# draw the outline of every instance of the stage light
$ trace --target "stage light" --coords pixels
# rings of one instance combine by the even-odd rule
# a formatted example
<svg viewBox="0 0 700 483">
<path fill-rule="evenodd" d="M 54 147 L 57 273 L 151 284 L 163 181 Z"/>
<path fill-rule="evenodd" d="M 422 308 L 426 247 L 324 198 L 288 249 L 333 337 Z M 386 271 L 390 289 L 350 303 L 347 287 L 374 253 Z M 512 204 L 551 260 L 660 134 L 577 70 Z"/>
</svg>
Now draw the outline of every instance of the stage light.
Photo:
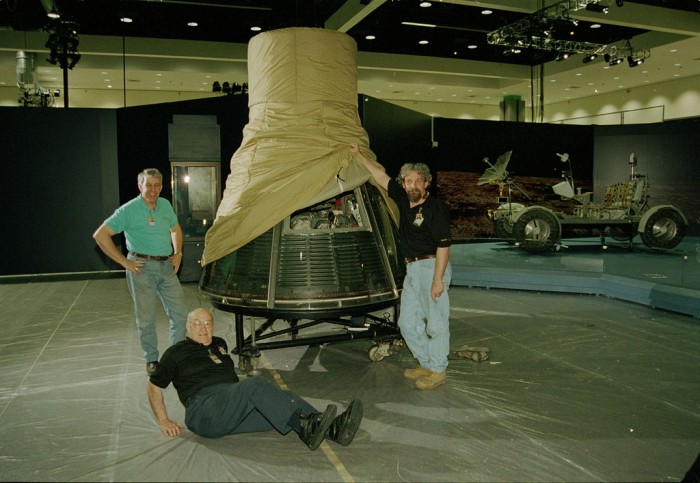
<svg viewBox="0 0 700 483">
<path fill-rule="evenodd" d="M 212 92 L 221 92 L 222 88 L 219 82 L 218 81 L 214 81 L 212 85 Z"/>
<path fill-rule="evenodd" d="M 598 54 L 592 53 L 594 54 L 589 54 L 584 57 L 583 59 L 583 63 L 588 63 L 594 60 L 598 57 Z"/>
<path fill-rule="evenodd" d="M 229 82 L 223 82 L 221 89 L 221 92 L 227 94 L 231 92 L 231 87 Z"/>
</svg>

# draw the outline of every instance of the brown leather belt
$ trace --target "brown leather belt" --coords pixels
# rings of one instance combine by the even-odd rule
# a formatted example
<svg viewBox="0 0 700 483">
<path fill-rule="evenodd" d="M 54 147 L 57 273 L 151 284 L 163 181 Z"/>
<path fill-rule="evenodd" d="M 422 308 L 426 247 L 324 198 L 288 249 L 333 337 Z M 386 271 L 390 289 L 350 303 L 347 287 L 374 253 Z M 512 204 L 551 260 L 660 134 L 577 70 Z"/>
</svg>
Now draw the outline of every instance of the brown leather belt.
<svg viewBox="0 0 700 483">
<path fill-rule="evenodd" d="M 136 257 L 141 258 L 159 261 L 164 261 L 169 259 L 169 256 L 154 256 L 142 254 L 131 251 L 128 253 Z"/>
<path fill-rule="evenodd" d="M 406 263 L 412 263 L 421 260 L 436 258 L 436 256 L 434 255 L 422 255 L 424 256 L 420 256 L 413 258 L 405 258 Z"/>
</svg>

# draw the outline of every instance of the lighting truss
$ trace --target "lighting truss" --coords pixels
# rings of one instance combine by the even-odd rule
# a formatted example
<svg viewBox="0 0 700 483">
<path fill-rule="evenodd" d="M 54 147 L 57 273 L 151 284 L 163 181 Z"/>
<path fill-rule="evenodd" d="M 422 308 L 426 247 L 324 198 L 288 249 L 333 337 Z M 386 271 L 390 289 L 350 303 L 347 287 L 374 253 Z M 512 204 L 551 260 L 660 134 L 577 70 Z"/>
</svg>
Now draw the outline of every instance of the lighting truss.
<svg viewBox="0 0 700 483">
<path fill-rule="evenodd" d="M 571 18 L 569 12 L 584 9 L 591 3 L 597 3 L 597 0 L 564 0 L 542 9 L 522 19 L 493 31 L 487 34 L 487 40 L 489 44 L 515 48 L 529 48 L 559 52 L 570 54 L 575 53 L 584 53 L 590 55 L 596 55 L 605 51 L 607 45 L 588 42 L 555 39 L 552 35 L 552 27 L 567 25 L 573 26 L 577 24 L 577 20 Z"/>
</svg>

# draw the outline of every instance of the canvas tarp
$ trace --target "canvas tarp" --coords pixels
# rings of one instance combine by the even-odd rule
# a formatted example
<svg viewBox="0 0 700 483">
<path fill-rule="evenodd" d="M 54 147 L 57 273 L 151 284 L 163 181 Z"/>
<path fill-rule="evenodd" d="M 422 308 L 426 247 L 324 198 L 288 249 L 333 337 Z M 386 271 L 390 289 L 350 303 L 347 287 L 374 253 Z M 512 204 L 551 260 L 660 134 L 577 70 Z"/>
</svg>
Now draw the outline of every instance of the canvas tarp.
<svg viewBox="0 0 700 483">
<path fill-rule="evenodd" d="M 352 157 L 348 149 L 348 144 L 357 143 L 369 159 L 376 160 L 369 147 L 369 139 L 360 122 L 357 103 L 356 44 L 352 38 L 340 32 L 313 28 L 291 28 L 261 33 L 251 39 L 248 49 L 249 100 L 249 121 L 243 131 L 243 141 L 231 160 L 231 172 L 213 225 L 206 236 L 202 265 L 210 263 L 234 251 L 265 232 L 291 214 L 361 185 L 371 177 L 360 161 Z"/>
</svg>

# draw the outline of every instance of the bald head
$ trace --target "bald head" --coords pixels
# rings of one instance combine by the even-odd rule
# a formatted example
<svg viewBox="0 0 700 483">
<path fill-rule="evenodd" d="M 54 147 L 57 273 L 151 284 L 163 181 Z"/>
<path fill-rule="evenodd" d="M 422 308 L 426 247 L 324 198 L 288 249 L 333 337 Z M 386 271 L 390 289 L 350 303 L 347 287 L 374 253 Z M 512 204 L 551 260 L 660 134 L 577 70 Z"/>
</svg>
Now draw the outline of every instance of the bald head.
<svg viewBox="0 0 700 483">
<path fill-rule="evenodd" d="M 211 344 L 214 327 L 214 322 L 212 314 L 207 309 L 201 308 L 197 308 L 188 313 L 187 319 L 187 324 L 186 328 L 188 337 L 193 340 L 204 345 L 208 345 Z"/>
</svg>

